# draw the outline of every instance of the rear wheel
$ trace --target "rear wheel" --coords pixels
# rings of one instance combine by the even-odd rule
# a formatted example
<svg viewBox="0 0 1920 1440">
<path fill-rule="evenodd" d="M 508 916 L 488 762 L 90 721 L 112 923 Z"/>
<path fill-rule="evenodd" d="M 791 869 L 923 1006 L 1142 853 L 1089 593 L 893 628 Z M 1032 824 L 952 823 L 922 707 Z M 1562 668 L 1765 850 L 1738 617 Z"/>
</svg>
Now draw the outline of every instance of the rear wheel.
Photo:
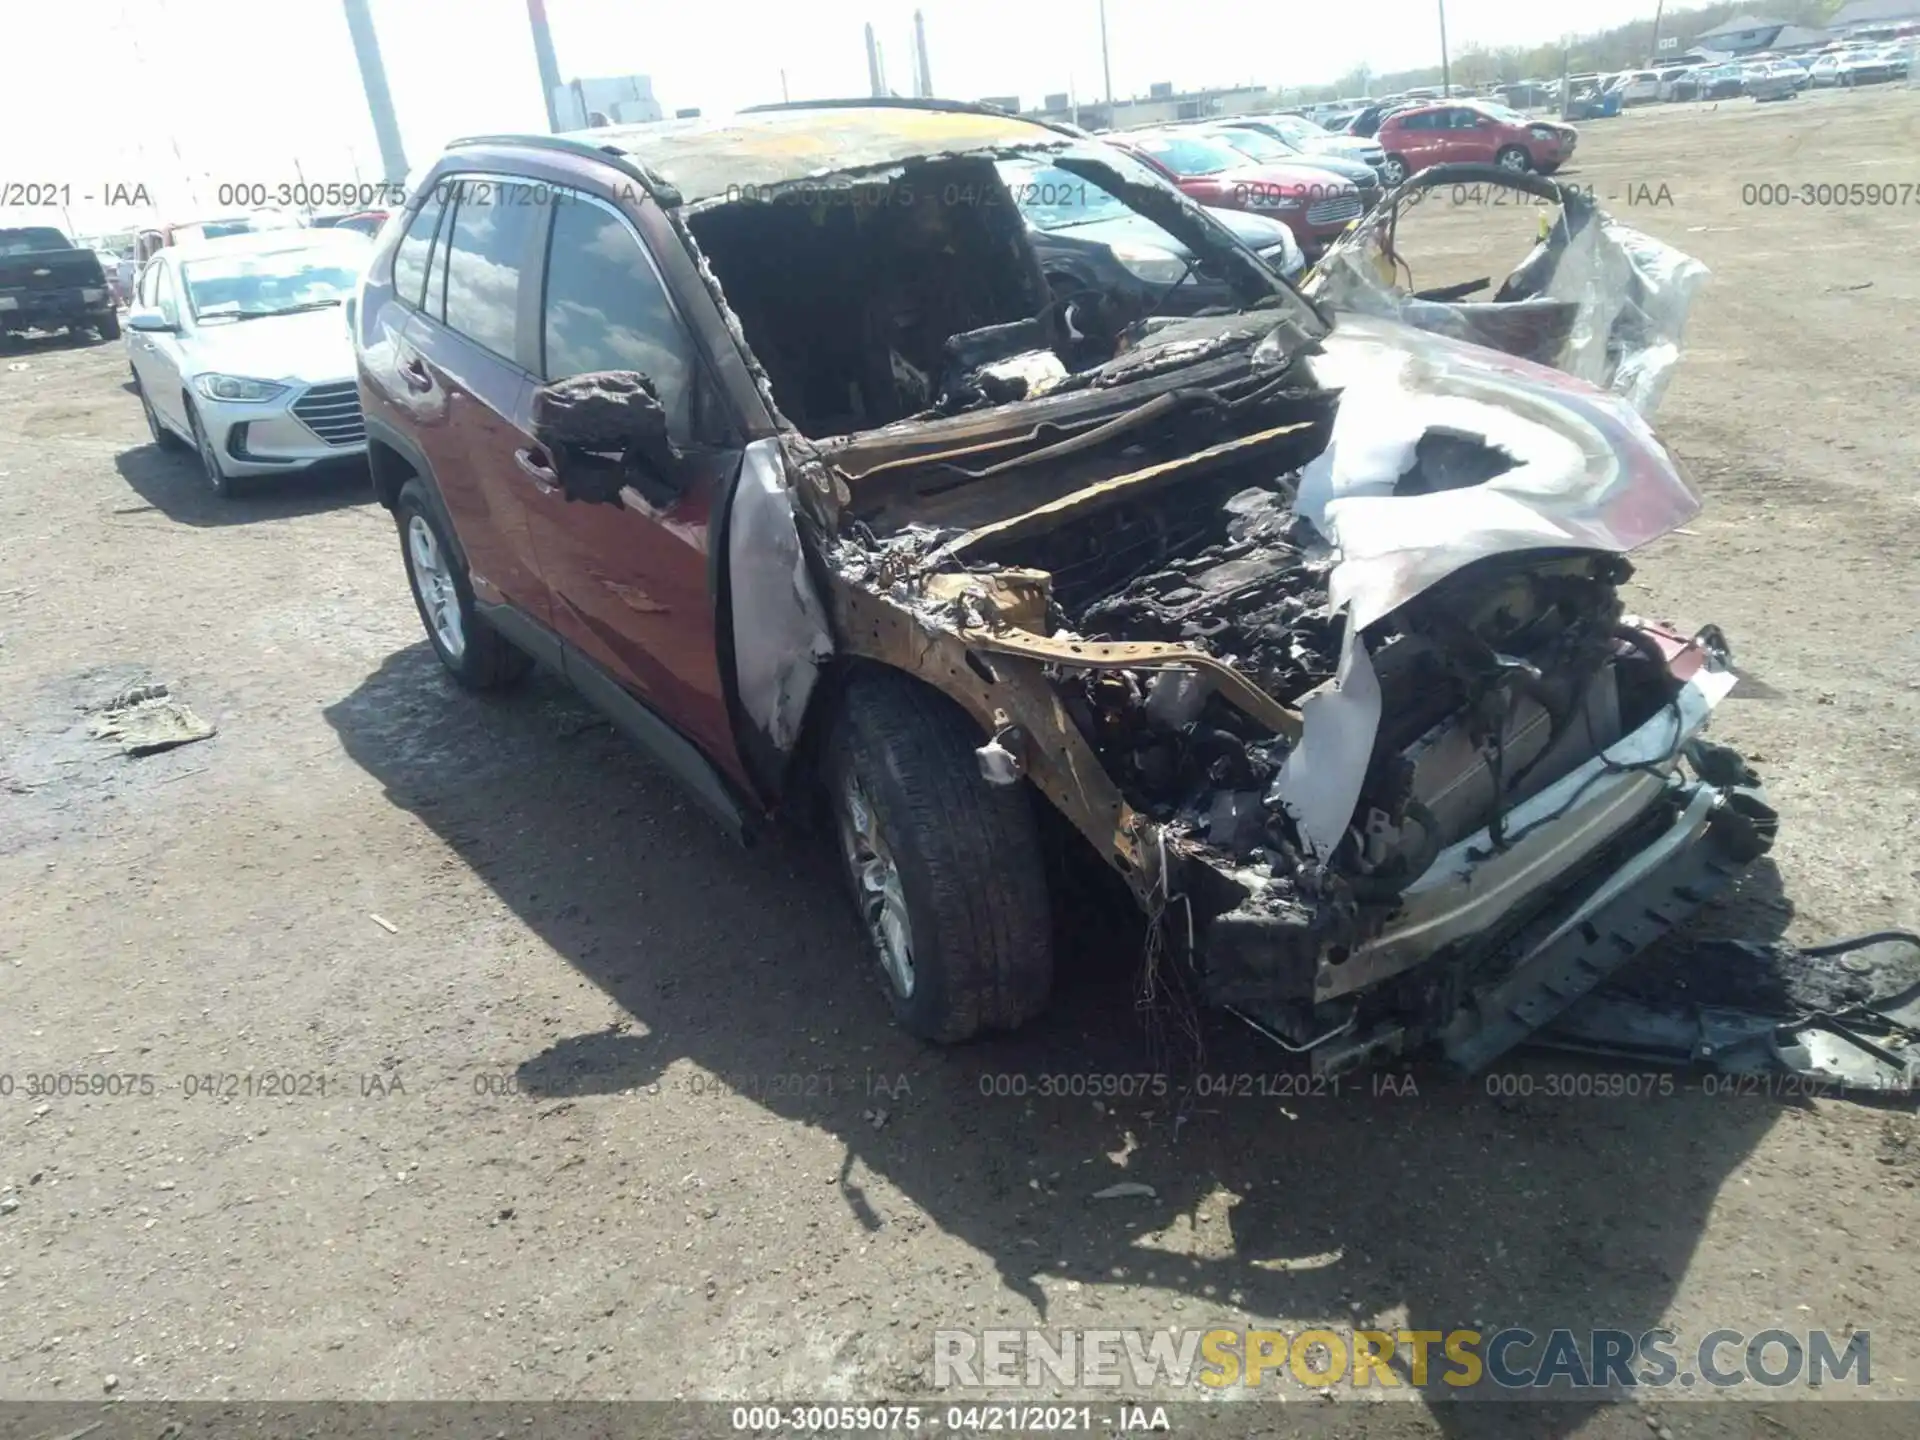
<svg viewBox="0 0 1920 1440">
<path fill-rule="evenodd" d="M 393 509 L 410 586 L 430 642 L 444 668 L 461 686 L 478 691 L 505 689 L 523 679 L 531 668 L 532 659 L 493 629 L 476 609 L 464 558 L 427 487 L 418 478 L 408 480 L 401 488 Z"/>
<path fill-rule="evenodd" d="M 117 315 L 108 315 L 97 322 L 94 327 L 97 333 L 102 341 L 112 341 L 121 337 L 121 328 Z"/>
<path fill-rule="evenodd" d="M 926 1040 L 945 1043 L 964 1041 L 985 1030 L 1010 1030 L 1039 1014 L 1052 985 L 1051 927 L 1042 853 L 1026 787 L 995 786 L 982 779 L 974 752 L 982 738 L 966 715 L 939 693 L 896 672 L 868 671 L 854 676 L 844 695 L 831 745 L 826 774 L 846 871 L 895 1016 L 906 1029 Z"/>
<path fill-rule="evenodd" d="M 1532 168 L 1531 158 L 1525 149 L 1517 146 L 1511 146 L 1501 149 L 1496 157 L 1496 164 L 1503 170 L 1513 173 L 1525 173 Z"/>
</svg>

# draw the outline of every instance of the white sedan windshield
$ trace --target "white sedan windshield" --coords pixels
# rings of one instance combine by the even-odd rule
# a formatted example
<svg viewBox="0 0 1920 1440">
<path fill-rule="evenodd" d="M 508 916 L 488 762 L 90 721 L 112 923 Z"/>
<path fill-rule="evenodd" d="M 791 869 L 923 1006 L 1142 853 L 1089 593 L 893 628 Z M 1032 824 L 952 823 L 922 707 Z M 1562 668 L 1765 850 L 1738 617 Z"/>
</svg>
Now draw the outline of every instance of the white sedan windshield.
<svg viewBox="0 0 1920 1440">
<path fill-rule="evenodd" d="M 357 284 L 367 257 L 356 248 L 331 245 L 205 257 L 183 263 L 182 270 L 189 306 L 199 321 L 278 314 L 342 302 Z"/>
</svg>

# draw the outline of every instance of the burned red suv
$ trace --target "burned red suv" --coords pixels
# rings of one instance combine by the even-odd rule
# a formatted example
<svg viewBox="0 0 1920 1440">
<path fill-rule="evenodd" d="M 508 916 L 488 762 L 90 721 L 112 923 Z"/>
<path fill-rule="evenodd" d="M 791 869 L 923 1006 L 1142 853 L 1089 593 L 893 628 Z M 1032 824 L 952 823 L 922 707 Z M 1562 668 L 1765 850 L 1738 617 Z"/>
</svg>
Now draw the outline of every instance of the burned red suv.
<svg viewBox="0 0 1920 1440">
<path fill-rule="evenodd" d="M 383 231 L 352 317 L 373 477 L 433 650 L 463 686 L 501 688 L 542 662 L 672 770 L 736 834 L 811 796 L 823 802 L 878 975 L 902 1024 L 935 1041 L 1017 1026 L 1046 1004 L 1052 975 L 1049 856 L 1107 867 L 1148 918 L 1143 984 L 1230 1009 L 1328 1074 L 1428 1044 L 1479 1065 L 1558 1013 L 1739 875 L 1771 842 L 1771 818 L 1739 758 L 1698 738 L 1734 678 L 1717 631 L 1688 636 L 1623 613 L 1626 551 L 1687 523 L 1699 504 L 1636 408 L 1678 339 L 1667 291 L 1650 279 L 1632 306 L 1548 293 L 1562 263 L 1632 265 L 1610 233 L 1539 251 L 1486 303 L 1403 302 L 1414 324 L 1306 300 L 1189 198 L 1107 144 L 986 108 L 928 102 L 841 102 L 549 137 L 492 137 L 454 143 Z M 1001 162 L 1023 155 L 1099 187 L 1168 232 L 1223 290 L 1219 308 L 1185 318 L 1050 290 Z M 1518 330 L 1580 338 L 1583 349 L 1521 358 L 1434 332 L 1544 305 L 1557 319 Z"/>
<path fill-rule="evenodd" d="M 1382 175 L 1388 185 L 1398 185 L 1410 175 L 1441 163 L 1493 164 L 1507 171 L 1552 174 L 1573 154 L 1579 135 L 1572 125 L 1530 118 L 1495 102 L 1475 101 L 1438 104 L 1395 112 L 1381 123 L 1376 139 L 1386 152 Z"/>
</svg>

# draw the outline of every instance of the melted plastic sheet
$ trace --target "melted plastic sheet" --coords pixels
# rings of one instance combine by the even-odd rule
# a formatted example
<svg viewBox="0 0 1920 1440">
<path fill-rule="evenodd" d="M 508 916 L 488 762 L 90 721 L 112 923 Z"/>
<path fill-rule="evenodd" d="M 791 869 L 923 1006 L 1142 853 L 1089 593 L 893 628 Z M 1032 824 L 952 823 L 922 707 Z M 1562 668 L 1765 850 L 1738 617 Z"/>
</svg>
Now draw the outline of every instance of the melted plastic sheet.
<svg viewBox="0 0 1920 1440">
<path fill-rule="evenodd" d="M 1489 167 L 1443 166 L 1418 175 L 1326 253 L 1307 289 L 1334 310 L 1397 320 L 1422 330 L 1485 345 L 1560 369 L 1620 396 L 1643 416 L 1652 416 L 1663 397 L 1678 357 L 1688 310 L 1708 271 L 1701 261 L 1614 220 L 1581 196 L 1540 177 L 1506 175 Z M 1506 186 L 1564 206 L 1532 250 L 1489 300 L 1422 299 L 1391 278 L 1406 273 L 1389 247 L 1399 243 L 1397 221 L 1427 191 L 1463 182 Z"/>
</svg>

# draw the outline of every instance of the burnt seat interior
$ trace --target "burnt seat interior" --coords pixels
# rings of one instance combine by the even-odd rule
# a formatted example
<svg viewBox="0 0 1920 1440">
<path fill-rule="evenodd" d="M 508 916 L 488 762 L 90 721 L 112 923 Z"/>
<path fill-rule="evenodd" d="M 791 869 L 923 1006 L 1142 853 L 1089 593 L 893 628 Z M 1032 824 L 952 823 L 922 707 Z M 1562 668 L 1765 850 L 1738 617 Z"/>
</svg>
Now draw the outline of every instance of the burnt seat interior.
<svg viewBox="0 0 1920 1440">
<path fill-rule="evenodd" d="M 1046 304 L 1046 290 L 1018 211 L 989 158 L 963 157 L 913 164 L 893 174 L 844 187 L 828 181 L 764 198 L 741 199 L 690 214 L 687 225 L 712 266 L 784 413 L 805 435 L 820 439 L 886 424 L 925 410 L 942 388 L 950 336 L 1039 316 Z"/>
</svg>

